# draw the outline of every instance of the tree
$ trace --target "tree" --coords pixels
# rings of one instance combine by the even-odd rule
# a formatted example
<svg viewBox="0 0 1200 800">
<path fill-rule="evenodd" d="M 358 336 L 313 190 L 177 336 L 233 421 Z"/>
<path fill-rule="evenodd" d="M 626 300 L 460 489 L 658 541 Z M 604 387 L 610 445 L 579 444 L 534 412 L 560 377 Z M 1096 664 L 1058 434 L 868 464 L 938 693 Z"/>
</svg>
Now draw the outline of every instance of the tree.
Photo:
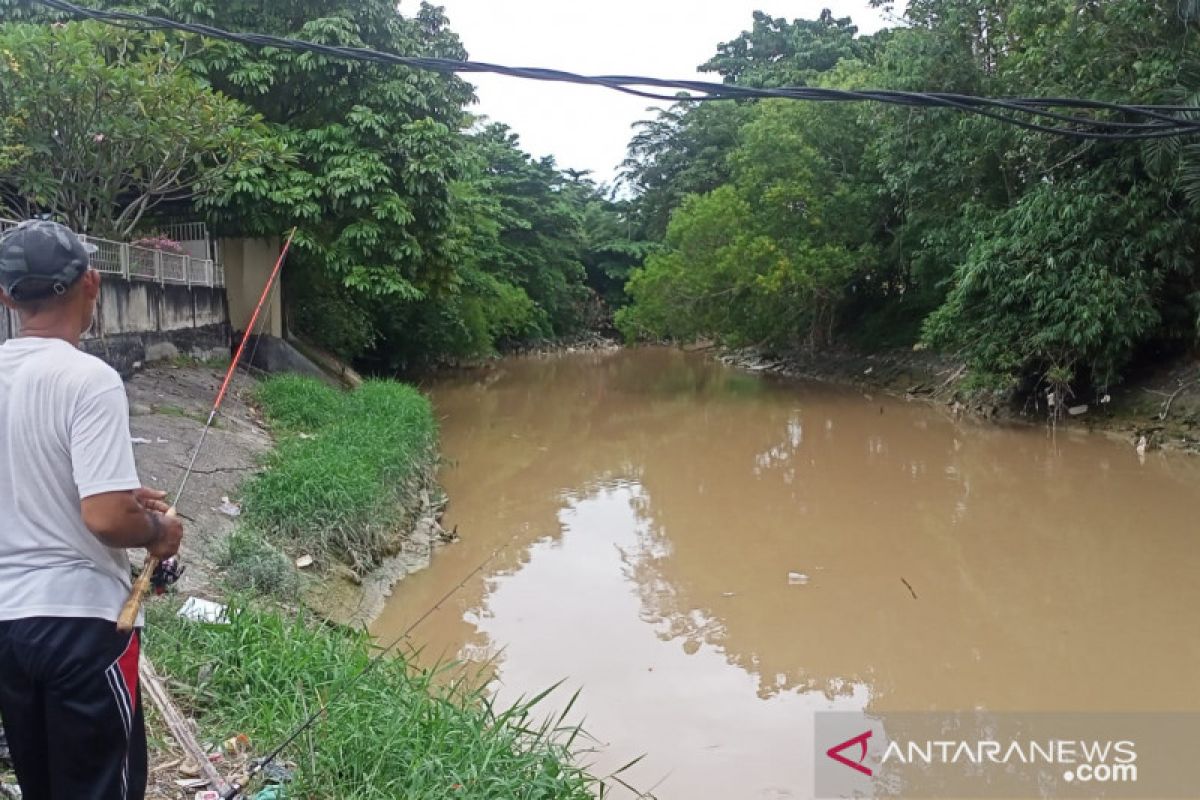
<svg viewBox="0 0 1200 800">
<path fill-rule="evenodd" d="M 835 19 L 829 9 L 824 9 L 816 20 L 773 18 L 760 11 L 754 13 L 753 28 L 732 41 L 718 45 L 718 55 L 700 67 L 702 71 L 719 73 L 727 82 L 745 86 L 773 87 L 806 85 L 818 75 L 834 69 L 842 60 L 858 58 L 868 51 L 867 43 L 871 40 L 857 37 L 858 30 L 849 17 Z"/>
<path fill-rule="evenodd" d="M 731 102 L 711 102 L 699 105 L 684 103 L 659 111 L 656 118 L 637 123 L 637 132 L 629 147 L 629 155 L 622 167 L 622 181 L 636 193 L 637 198 L 629 211 L 636 221 L 641 237 L 660 241 L 666 232 L 671 214 L 688 195 L 711 192 L 730 179 L 728 156 L 736 145 L 738 134 L 749 113 L 749 107 Z"/>
<path fill-rule="evenodd" d="M 823 149 L 813 146 L 828 135 L 819 129 L 827 121 L 810 107 L 784 102 L 767 102 L 756 107 L 752 121 L 742 130 L 742 145 L 731 154 L 732 182 L 708 194 L 691 196 L 673 217 L 663 251 L 650 256 L 643 269 L 635 272 L 627 290 L 636 303 L 618 315 L 618 324 L 629 339 L 645 335 L 681 339 L 711 335 L 736 344 L 819 347 L 831 341 L 841 298 L 869 260 L 872 228 L 855 228 L 870 217 L 873 197 L 839 184 L 835 177 L 857 158 L 851 150 L 842 149 L 855 140 L 843 135 Z"/>
<path fill-rule="evenodd" d="M 7 214 L 24 218 L 47 212 L 59 215 L 73 228 L 99 236 L 128 239 L 147 215 L 166 204 L 188 203 L 222 189 L 231 175 L 260 167 L 267 157 L 279 158 L 259 121 L 244 106 L 207 87 L 181 66 L 183 43 L 160 34 L 119 29 L 96 23 L 74 23 L 51 26 L 20 24 L 0 27 L 0 192 L 0 203 Z"/>
</svg>

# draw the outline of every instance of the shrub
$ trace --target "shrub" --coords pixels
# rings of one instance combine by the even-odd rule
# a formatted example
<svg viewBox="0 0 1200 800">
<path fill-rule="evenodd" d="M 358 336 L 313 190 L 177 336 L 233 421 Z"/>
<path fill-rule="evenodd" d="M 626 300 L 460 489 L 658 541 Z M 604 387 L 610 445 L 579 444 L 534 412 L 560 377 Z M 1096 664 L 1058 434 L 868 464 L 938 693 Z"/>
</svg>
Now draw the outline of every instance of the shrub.
<svg viewBox="0 0 1200 800">
<path fill-rule="evenodd" d="M 245 528 L 238 528 L 224 543 L 215 556 L 216 565 L 222 568 L 222 578 L 226 588 L 234 592 L 246 592 L 292 602 L 298 598 L 302 587 L 302 576 L 295 570 L 291 559 L 256 532 Z"/>
</svg>

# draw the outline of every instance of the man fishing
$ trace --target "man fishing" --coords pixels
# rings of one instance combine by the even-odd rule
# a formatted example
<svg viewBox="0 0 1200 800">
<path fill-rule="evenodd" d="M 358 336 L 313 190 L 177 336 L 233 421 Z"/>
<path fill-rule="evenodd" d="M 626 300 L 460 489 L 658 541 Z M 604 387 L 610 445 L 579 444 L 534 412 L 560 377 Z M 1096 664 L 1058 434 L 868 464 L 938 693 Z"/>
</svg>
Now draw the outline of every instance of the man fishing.
<svg viewBox="0 0 1200 800">
<path fill-rule="evenodd" d="M 143 548 L 163 560 L 177 554 L 183 533 L 182 523 L 168 512 L 163 493 L 141 488 L 134 463 L 125 390 L 119 375 L 103 362 L 76 349 L 82 335 L 91 326 L 100 290 L 100 275 L 89 267 L 88 248 L 69 228 L 49 221 L 30 221 L 0 238 L 0 300 L 19 315 L 22 335 L 0 346 L 0 709 L 17 778 L 25 800 L 142 800 L 146 792 L 147 754 L 138 680 L 140 633 L 119 634 L 114 624 L 131 588 L 128 548 Z"/>
</svg>

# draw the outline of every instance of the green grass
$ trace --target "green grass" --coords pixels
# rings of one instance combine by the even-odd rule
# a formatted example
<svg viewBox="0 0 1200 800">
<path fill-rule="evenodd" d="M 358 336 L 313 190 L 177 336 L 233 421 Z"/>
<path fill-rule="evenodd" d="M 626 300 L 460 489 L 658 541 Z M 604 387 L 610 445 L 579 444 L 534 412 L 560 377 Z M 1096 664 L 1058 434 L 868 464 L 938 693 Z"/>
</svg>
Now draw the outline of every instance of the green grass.
<svg viewBox="0 0 1200 800">
<path fill-rule="evenodd" d="M 267 379 L 258 389 L 257 400 L 264 408 L 274 429 L 285 432 L 313 432 L 338 420 L 340 412 L 345 405 L 345 395 L 318 380 L 303 376 L 286 374 Z"/>
<path fill-rule="evenodd" d="M 182 354 L 172 358 L 167 362 L 170 366 L 178 368 L 200 368 L 227 369 L 230 363 L 231 359 L 227 357 L 200 358 L 190 355 Z"/>
<path fill-rule="evenodd" d="M 241 732 L 249 736 L 259 757 L 274 747 L 325 699 L 349 685 L 346 694 L 334 700 L 326 716 L 282 756 L 298 765 L 297 778 L 289 788 L 290 798 L 339 798 L 343 800 L 509 800 L 591 800 L 599 783 L 571 764 L 570 753 L 579 731 L 561 727 L 565 713 L 544 724 L 537 720 L 550 713 L 538 707 L 547 694 L 503 712 L 490 706 L 485 694 L 413 669 L 397 657 L 384 660 L 361 680 L 352 681 L 374 653 L 368 637 L 234 604 L 229 625 L 192 623 L 178 619 L 169 605 L 153 607 L 147 640 L 148 652 L 158 666 L 172 676 L 175 699 L 198 716 L 205 739 L 220 741 Z"/>
<path fill-rule="evenodd" d="M 430 402 L 414 388 L 391 381 L 370 381 L 348 395 L 307 377 L 285 376 L 266 381 L 258 398 L 280 441 L 269 457 L 264 472 L 250 480 L 243 488 L 244 521 L 285 550 L 341 560 L 360 573 L 368 572 L 398 550 L 402 536 L 411 527 L 420 491 L 430 483 L 437 456 L 437 428 Z"/>
<path fill-rule="evenodd" d="M 208 419 L 208 414 L 203 412 L 195 411 L 189 411 L 183 408 L 172 405 L 157 405 L 153 407 L 153 412 L 159 415 L 177 417 L 200 423 L 202 425 L 206 423 Z M 220 429 L 219 420 L 214 420 L 213 427 Z"/>
</svg>

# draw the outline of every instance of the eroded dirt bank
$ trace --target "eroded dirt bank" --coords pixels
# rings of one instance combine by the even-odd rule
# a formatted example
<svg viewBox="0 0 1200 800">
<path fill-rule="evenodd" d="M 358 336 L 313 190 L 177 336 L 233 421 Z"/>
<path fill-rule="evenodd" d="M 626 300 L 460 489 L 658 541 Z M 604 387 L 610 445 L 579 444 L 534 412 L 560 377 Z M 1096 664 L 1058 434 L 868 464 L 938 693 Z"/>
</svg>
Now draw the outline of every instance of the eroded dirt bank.
<svg viewBox="0 0 1200 800">
<path fill-rule="evenodd" d="M 694 349 L 710 350 L 724 363 L 751 371 L 859 387 L 868 392 L 878 392 L 945 407 L 954 414 L 1007 423 L 1050 424 L 1049 407 L 1042 401 L 1020 403 L 1003 393 L 971 388 L 965 364 L 953 357 L 923 351 L 895 350 L 866 354 L 843 349 L 778 356 L 754 349 L 726 350 L 703 346 Z M 1099 398 L 1070 398 L 1065 406 L 1071 410 L 1056 424 L 1091 430 L 1121 439 L 1144 452 L 1160 448 L 1200 454 L 1200 356 L 1193 354 L 1136 373 L 1129 381 Z"/>
</svg>

